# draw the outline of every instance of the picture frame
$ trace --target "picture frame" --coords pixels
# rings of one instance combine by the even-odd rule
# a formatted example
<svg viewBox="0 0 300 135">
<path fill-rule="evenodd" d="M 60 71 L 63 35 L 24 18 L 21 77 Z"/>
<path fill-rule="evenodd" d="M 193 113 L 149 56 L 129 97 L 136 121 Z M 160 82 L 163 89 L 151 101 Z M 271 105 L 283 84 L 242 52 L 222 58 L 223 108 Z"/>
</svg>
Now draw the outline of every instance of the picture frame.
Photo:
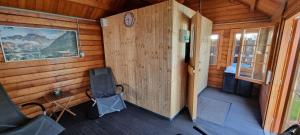
<svg viewBox="0 0 300 135">
<path fill-rule="evenodd" d="M 0 25 L 0 43 L 3 55 L 5 62 L 29 61 L 36 60 L 41 60 L 61 58 L 74 57 L 80 57 L 80 51 L 78 37 L 78 32 L 75 30 L 71 30 L 50 28 L 46 28 L 26 27 L 20 26 Z"/>
</svg>

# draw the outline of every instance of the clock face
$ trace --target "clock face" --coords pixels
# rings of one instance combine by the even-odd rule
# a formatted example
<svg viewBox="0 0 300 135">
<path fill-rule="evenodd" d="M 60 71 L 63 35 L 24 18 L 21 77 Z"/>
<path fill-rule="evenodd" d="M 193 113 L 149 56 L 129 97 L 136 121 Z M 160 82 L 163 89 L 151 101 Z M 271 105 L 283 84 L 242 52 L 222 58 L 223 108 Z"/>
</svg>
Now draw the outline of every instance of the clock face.
<svg viewBox="0 0 300 135">
<path fill-rule="evenodd" d="M 126 14 L 125 12 L 124 21 L 125 26 L 129 27 L 133 26 L 134 22 L 134 17 L 133 13 L 129 12 L 127 12 Z"/>
</svg>

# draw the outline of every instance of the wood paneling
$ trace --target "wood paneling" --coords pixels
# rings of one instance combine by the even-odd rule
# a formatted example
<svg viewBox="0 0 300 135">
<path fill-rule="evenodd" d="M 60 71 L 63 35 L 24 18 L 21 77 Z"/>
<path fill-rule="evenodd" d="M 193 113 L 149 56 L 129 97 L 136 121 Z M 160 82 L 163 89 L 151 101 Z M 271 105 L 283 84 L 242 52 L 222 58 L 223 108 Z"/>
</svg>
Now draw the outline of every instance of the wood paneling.
<svg viewBox="0 0 300 135">
<path fill-rule="evenodd" d="M 186 88 L 186 74 L 187 70 L 186 65 L 184 62 L 185 54 L 185 47 L 183 43 L 179 43 L 179 29 L 189 29 L 189 20 L 195 12 L 188 8 L 183 6 L 172 0 L 142 8 L 130 11 L 135 15 L 135 24 L 131 27 L 125 27 L 123 21 L 124 13 L 123 13 L 106 18 L 109 25 L 103 27 L 103 32 L 105 48 L 105 53 L 106 65 L 112 67 L 114 73 L 118 82 L 125 84 L 126 88 L 125 93 L 125 99 L 130 102 L 154 112 L 169 118 L 173 117 L 182 109 L 185 104 Z"/>
<path fill-rule="evenodd" d="M 106 18 L 108 22 L 108 25 L 103 27 L 104 44 L 106 65 L 107 66 L 111 67 L 118 82 L 118 83 L 125 84 L 126 88 L 125 93 L 125 99 L 130 102 L 154 112 L 167 117 L 170 117 L 171 71 L 171 35 L 170 31 L 171 19 L 171 11 L 169 7 L 170 3 L 168 1 L 154 5 L 131 11 L 135 17 L 135 24 L 131 27 L 125 27 L 123 21 L 124 13 L 119 14 Z"/>
<path fill-rule="evenodd" d="M 58 14 L 70 16 L 74 16 L 83 18 L 94 19 L 98 19 L 101 17 L 109 15 L 120 12 L 123 10 L 123 6 L 125 2 L 124 0 L 83 0 L 85 1 L 79 0 L 1 0 L 0 5 L 3 6 L 19 8 L 33 10 L 45 12 Z"/>
<path fill-rule="evenodd" d="M 80 49 L 87 55 L 82 58 L 77 57 L 69 58 L 63 58 L 44 60 L 13 62 L 4 63 L 2 51 L 0 53 L 0 81 L 6 89 L 9 95 L 15 103 L 20 104 L 34 100 L 52 91 L 56 88 L 60 88 L 64 91 L 71 91 L 75 94 L 75 98 L 73 98 L 72 105 L 75 105 L 87 101 L 87 99 L 83 92 L 89 88 L 89 80 L 87 71 L 92 68 L 104 66 L 104 56 L 102 42 L 102 37 L 100 33 L 101 29 L 99 23 L 95 21 L 79 20 L 79 27 L 80 31 L 79 33 Z M 1 15 L 0 24 L 3 25 L 12 25 L 23 26 L 40 27 L 64 29 L 72 29 L 77 30 L 76 19 L 65 18 L 37 13 L 23 12 L 19 12 L 15 10 L 0 10 L 0 17 Z M 33 116 L 39 113 L 37 107 L 32 107 L 22 110 L 29 116 Z M 48 107 L 51 107 L 50 104 L 44 104 Z"/>
</svg>

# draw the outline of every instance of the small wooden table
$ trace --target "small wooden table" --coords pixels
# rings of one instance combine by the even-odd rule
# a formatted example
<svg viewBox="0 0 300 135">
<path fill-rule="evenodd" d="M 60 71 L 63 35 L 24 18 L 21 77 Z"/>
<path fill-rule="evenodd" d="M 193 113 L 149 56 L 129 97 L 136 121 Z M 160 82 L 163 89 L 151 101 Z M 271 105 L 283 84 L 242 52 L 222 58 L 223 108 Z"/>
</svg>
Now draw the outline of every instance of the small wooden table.
<svg viewBox="0 0 300 135">
<path fill-rule="evenodd" d="M 53 108 L 51 111 L 50 117 L 56 112 L 60 109 L 62 109 L 59 115 L 56 119 L 56 122 L 58 122 L 64 113 L 65 111 L 69 113 L 74 116 L 76 116 L 76 114 L 69 109 L 69 106 L 71 102 L 71 100 L 73 96 L 73 94 L 71 92 L 67 91 L 65 92 L 61 92 L 61 95 L 59 96 L 54 95 L 53 93 L 49 93 L 42 98 L 44 98 L 46 102 L 50 103 L 55 106 Z M 66 99 L 68 101 L 64 104 L 60 103 L 59 101 L 64 100 L 62 99 Z"/>
</svg>

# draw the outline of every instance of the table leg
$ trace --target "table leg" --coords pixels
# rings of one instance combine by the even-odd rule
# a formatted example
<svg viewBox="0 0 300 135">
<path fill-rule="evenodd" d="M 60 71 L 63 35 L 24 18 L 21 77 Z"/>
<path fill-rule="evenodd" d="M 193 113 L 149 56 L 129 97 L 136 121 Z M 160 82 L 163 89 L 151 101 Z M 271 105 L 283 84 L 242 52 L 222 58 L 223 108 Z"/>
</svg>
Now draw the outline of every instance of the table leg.
<svg viewBox="0 0 300 135">
<path fill-rule="evenodd" d="M 67 107 L 65 110 L 66 111 L 72 115 L 75 116 L 77 115 L 73 112 Z M 56 104 L 56 106 L 62 107 L 60 108 L 65 108 L 65 107 L 58 103 L 54 103 Z"/>
<path fill-rule="evenodd" d="M 64 112 L 65 112 L 68 107 L 71 100 L 71 98 L 69 98 L 65 106 L 64 108 L 63 106 L 63 109 L 56 120 L 56 122 L 58 122 L 62 116 Z M 56 104 L 58 104 L 57 102 Z"/>
</svg>

